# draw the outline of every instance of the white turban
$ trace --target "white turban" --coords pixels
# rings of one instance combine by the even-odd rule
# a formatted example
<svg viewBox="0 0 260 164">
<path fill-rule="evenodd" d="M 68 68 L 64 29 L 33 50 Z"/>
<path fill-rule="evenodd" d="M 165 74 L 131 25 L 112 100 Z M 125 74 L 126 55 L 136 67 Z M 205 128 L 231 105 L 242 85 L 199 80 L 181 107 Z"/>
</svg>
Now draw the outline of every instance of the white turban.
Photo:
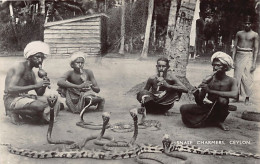
<svg viewBox="0 0 260 164">
<path fill-rule="evenodd" d="M 46 55 L 50 55 L 50 50 L 49 45 L 41 41 L 32 41 L 34 42 L 29 42 L 31 43 L 27 44 L 24 50 L 24 56 L 25 58 L 29 58 L 30 56 L 35 55 L 35 54 L 40 52 L 44 54 L 46 57 Z"/>
<path fill-rule="evenodd" d="M 211 58 L 211 64 L 216 57 L 222 64 L 226 65 L 228 69 L 227 71 L 228 71 L 233 68 L 234 68 L 233 65 L 233 59 L 227 54 L 223 52 L 219 51 L 215 53 L 214 53 Z"/>
<path fill-rule="evenodd" d="M 70 59 L 70 63 L 74 62 L 77 58 L 83 58 L 85 62 L 85 54 L 82 52 L 76 52 L 72 54 Z"/>
</svg>

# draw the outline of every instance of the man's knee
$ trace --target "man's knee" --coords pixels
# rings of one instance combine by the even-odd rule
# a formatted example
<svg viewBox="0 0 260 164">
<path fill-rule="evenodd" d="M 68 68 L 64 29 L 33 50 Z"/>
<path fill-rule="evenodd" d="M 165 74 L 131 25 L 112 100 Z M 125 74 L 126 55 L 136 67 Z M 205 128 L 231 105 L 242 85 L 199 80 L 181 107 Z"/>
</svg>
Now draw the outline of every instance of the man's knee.
<svg viewBox="0 0 260 164">
<path fill-rule="evenodd" d="M 105 101 L 105 99 L 101 97 L 95 97 L 93 98 L 92 99 L 92 104 L 95 105 L 100 103 L 104 103 Z"/>
<path fill-rule="evenodd" d="M 180 108 L 180 113 L 183 114 L 190 110 L 190 104 L 183 104 L 185 105 L 181 105 Z"/>
<path fill-rule="evenodd" d="M 143 91 L 139 91 L 137 94 L 137 95 L 136 99 L 140 102 L 142 102 L 145 96 L 146 97 L 152 97 L 152 95 L 149 91 L 145 90 L 141 90 Z"/>
<path fill-rule="evenodd" d="M 31 110 L 33 110 L 37 112 L 43 112 L 44 110 L 48 105 L 49 104 L 40 101 L 36 101 L 34 102 L 30 104 L 29 104 L 27 108 Z"/>
<path fill-rule="evenodd" d="M 101 110 L 103 110 L 105 102 L 105 99 L 101 97 L 97 96 L 96 97 L 92 97 L 91 103 L 91 107 L 93 105 L 98 105 L 97 108 Z"/>
<path fill-rule="evenodd" d="M 182 114 L 186 109 L 184 106 L 186 105 L 181 105 L 180 108 L 180 113 Z"/>
</svg>

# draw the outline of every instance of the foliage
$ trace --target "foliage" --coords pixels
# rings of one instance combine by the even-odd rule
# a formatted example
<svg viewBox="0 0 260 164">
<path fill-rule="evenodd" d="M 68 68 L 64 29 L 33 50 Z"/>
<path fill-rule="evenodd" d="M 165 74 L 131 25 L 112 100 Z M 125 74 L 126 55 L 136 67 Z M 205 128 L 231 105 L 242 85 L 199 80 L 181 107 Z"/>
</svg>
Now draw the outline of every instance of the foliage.
<svg viewBox="0 0 260 164">
<path fill-rule="evenodd" d="M 130 2 L 126 3 L 126 11 L 125 18 L 126 26 L 125 24 L 126 32 L 125 36 L 126 40 L 126 44 L 129 44 L 129 40 L 132 35 L 133 37 L 134 43 L 134 47 L 136 50 L 140 50 L 142 46 L 142 38 L 145 32 L 146 21 L 147 17 L 147 10 L 148 2 L 150 1 L 137 0 L 136 2 L 131 4 Z M 121 37 L 120 29 L 121 27 L 121 7 L 116 7 L 112 8 L 109 8 L 106 14 L 109 16 L 108 22 L 107 22 L 108 40 L 109 50 L 107 51 L 112 51 L 117 52 L 118 50 Z"/>
<path fill-rule="evenodd" d="M 201 0 L 200 9 L 200 13 L 203 18 L 212 16 L 212 22 L 209 26 L 205 26 L 205 33 L 206 41 L 211 39 L 213 40 L 217 50 L 221 50 L 226 52 L 230 54 L 231 50 L 232 39 L 234 39 L 236 32 L 243 29 L 243 22 L 246 15 L 250 15 L 252 19 L 253 24 L 252 29 L 256 30 L 258 26 L 256 23 L 257 16 L 254 8 L 255 0 Z"/>
<path fill-rule="evenodd" d="M 39 0 L 29 1 L 20 1 L 9 1 L 0 7 L 0 47 L 8 50 L 15 49 L 22 49 L 28 41 L 43 38 L 43 24 L 46 15 L 40 15 L 40 9 L 37 12 L 32 9 L 32 5 L 39 4 Z M 252 16 L 254 22 L 256 22 L 257 17 L 254 8 L 255 0 L 201 0 L 201 13 L 206 12 L 207 7 L 210 7 L 213 14 L 214 22 L 211 28 L 207 29 L 207 37 L 211 39 L 214 34 L 215 42 L 219 42 L 215 36 L 221 36 L 223 45 L 231 45 L 231 41 L 237 31 L 242 29 L 241 24 L 244 16 L 248 14 Z M 107 7 L 106 13 L 109 17 L 107 23 L 108 46 L 108 51 L 115 50 L 116 52 L 120 42 L 121 14 L 121 7 L 118 0 L 55 0 L 45 0 L 45 11 L 47 12 L 51 3 L 54 3 L 56 14 L 60 19 L 67 19 L 78 16 L 100 12 L 104 12 L 104 5 L 106 1 Z M 147 9 L 149 0 L 139 0 L 135 1 L 131 0 L 126 0 L 126 12 L 125 17 L 126 23 L 125 44 L 129 44 L 132 36 L 133 42 L 133 47 L 136 51 L 140 51 L 142 48 L 147 18 Z M 160 40 L 160 45 L 164 46 L 164 41 L 167 30 L 169 10 L 171 0 L 155 0 L 153 22 L 156 17 L 157 22 L 156 31 L 151 30 L 151 35 L 155 33 L 157 42 L 150 45 L 150 50 L 155 49 Z M 10 17 L 8 5 L 9 2 L 13 4 L 15 17 L 19 18 L 19 22 L 15 25 L 15 28 L 11 28 Z M 257 24 L 253 24 L 253 30 L 257 29 Z M 14 33 L 15 29 L 18 32 Z"/>
<path fill-rule="evenodd" d="M 16 50 L 17 40 L 14 34 L 13 29 L 11 23 L 7 22 L 9 23 L 1 23 L 0 26 L 0 45 L 2 50 Z"/>
<path fill-rule="evenodd" d="M 11 22 L 3 23 L 3 21 L 0 25 L 0 40 L 1 44 L 0 45 L 2 50 L 12 51 L 17 50 L 22 50 L 30 41 L 37 40 L 43 40 L 43 32 L 44 26 L 43 28 L 44 19 L 40 16 L 39 16 L 32 22 L 33 21 L 28 22 L 25 24 L 19 24 L 15 25 Z"/>
</svg>

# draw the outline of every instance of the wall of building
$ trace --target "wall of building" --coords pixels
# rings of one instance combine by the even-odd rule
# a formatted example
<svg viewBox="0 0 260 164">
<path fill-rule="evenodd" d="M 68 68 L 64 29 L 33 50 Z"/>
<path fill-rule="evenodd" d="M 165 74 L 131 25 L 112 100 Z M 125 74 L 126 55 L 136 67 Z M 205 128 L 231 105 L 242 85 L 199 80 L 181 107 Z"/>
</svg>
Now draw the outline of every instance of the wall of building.
<svg viewBox="0 0 260 164">
<path fill-rule="evenodd" d="M 101 50 L 101 17 L 95 17 L 93 18 L 85 19 L 77 21 L 67 22 L 55 25 L 45 27 L 44 34 L 44 41 L 50 45 L 52 55 L 61 56 L 65 56 L 69 55 L 74 52 L 79 51 L 85 52 L 86 53 L 90 55 L 99 55 Z"/>
</svg>

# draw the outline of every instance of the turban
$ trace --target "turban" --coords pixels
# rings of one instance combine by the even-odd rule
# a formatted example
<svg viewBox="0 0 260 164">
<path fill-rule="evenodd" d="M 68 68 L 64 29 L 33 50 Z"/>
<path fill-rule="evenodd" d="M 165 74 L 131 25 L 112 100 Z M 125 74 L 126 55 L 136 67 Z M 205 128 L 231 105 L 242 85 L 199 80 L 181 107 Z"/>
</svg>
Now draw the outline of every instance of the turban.
<svg viewBox="0 0 260 164">
<path fill-rule="evenodd" d="M 34 42 L 29 42 L 31 43 L 27 44 L 24 50 L 24 56 L 25 58 L 29 58 L 30 56 L 35 55 L 35 54 L 40 52 L 44 54 L 46 58 L 46 55 L 50 55 L 50 50 L 49 45 L 41 41 L 32 41 Z"/>
<path fill-rule="evenodd" d="M 76 52 L 72 54 L 70 59 L 70 63 L 74 62 L 77 58 L 83 58 L 85 62 L 85 56 L 83 52 Z"/>
<path fill-rule="evenodd" d="M 211 62 L 213 62 L 213 61 L 216 57 L 222 64 L 226 65 L 228 69 L 227 71 L 228 71 L 233 68 L 234 68 L 233 65 L 233 59 L 227 54 L 223 52 L 219 51 L 215 53 L 214 53 L 211 58 Z"/>
</svg>

